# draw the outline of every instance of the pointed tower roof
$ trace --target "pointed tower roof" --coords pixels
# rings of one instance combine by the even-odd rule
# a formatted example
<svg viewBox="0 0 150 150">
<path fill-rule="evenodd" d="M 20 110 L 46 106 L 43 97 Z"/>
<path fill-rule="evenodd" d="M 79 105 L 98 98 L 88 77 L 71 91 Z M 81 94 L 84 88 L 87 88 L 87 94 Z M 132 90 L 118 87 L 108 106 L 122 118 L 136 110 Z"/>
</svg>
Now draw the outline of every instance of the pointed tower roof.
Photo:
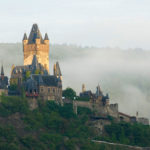
<svg viewBox="0 0 150 150">
<path fill-rule="evenodd" d="M 56 64 L 54 64 L 53 70 L 54 76 L 57 76 L 56 69 Z"/>
<path fill-rule="evenodd" d="M 1 69 L 1 75 L 5 76 L 4 75 L 4 69 L 2 64 Z"/>
<path fill-rule="evenodd" d="M 37 24 L 33 24 L 29 37 L 29 39 L 28 43 L 30 44 L 34 44 L 36 41 L 36 39 L 40 39 L 42 44 L 43 42 L 42 35 L 41 34 Z"/>
<path fill-rule="evenodd" d="M 100 88 L 100 85 L 98 84 L 96 92 L 96 96 L 98 97 L 103 95 L 103 94 Z"/>
<path fill-rule="evenodd" d="M 44 40 L 49 40 L 48 35 L 46 32 L 45 35 Z"/>
<path fill-rule="evenodd" d="M 36 55 L 34 55 L 32 61 L 32 65 L 35 69 L 38 65 L 38 61 Z"/>
<path fill-rule="evenodd" d="M 24 33 L 23 40 L 27 40 L 27 36 L 26 33 Z"/>
<path fill-rule="evenodd" d="M 59 62 L 56 62 L 56 71 L 59 76 L 62 76 L 59 64 Z"/>
</svg>

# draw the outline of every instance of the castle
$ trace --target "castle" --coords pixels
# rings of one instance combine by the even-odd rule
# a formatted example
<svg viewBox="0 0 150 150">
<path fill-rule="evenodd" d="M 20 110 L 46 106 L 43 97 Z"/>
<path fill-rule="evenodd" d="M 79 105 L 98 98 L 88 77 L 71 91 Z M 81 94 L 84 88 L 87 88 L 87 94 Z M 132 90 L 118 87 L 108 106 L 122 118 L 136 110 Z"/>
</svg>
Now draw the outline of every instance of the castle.
<svg viewBox="0 0 150 150">
<path fill-rule="evenodd" d="M 138 115 L 134 116 L 132 116 L 125 114 L 121 112 L 119 112 L 118 105 L 117 103 L 113 104 L 110 104 L 109 96 L 108 94 L 104 95 L 99 85 L 96 87 L 96 91 L 94 94 L 91 90 L 87 90 L 87 92 L 84 84 L 82 86 L 82 93 L 81 91 L 80 96 L 83 100 L 82 101 L 74 100 L 73 103 L 73 109 L 76 114 L 78 113 L 78 107 L 84 107 L 89 109 L 94 112 L 93 116 L 91 117 L 95 120 L 99 120 L 100 124 L 107 124 L 107 117 L 109 116 L 113 117 L 117 121 L 123 121 L 133 123 L 137 123 L 137 122 L 145 125 L 149 125 L 149 119 L 142 117 L 138 117 Z M 87 101 L 83 101 L 85 98 L 90 99 Z M 99 126 L 100 128 L 103 126 L 99 125 Z"/>
<path fill-rule="evenodd" d="M 24 65 L 20 66 L 15 66 L 13 65 L 11 70 L 10 85 L 8 88 L 8 94 L 11 95 L 20 95 L 24 93 L 22 92 L 25 92 L 25 96 L 31 98 L 39 98 L 45 100 L 54 100 L 58 102 L 58 103 L 62 103 L 62 76 L 59 64 L 57 61 L 54 65 L 53 72 L 54 70 L 53 75 L 50 75 L 49 70 L 49 39 L 47 34 L 45 34 L 45 38 L 43 39 L 37 24 L 33 24 L 30 34 L 28 39 L 26 33 L 24 34 L 23 41 L 23 43 Z"/>
<path fill-rule="evenodd" d="M 4 75 L 4 70 L 3 66 L 1 67 L 0 82 L 0 94 L 4 93 L 6 95 L 24 95 L 29 98 L 32 105 L 32 100 L 36 100 L 38 98 L 44 101 L 47 100 L 52 100 L 60 104 L 66 103 L 68 101 L 62 100 L 62 76 L 60 67 L 58 62 L 55 63 L 53 67 L 53 75 L 50 75 L 49 66 L 49 39 L 47 33 L 45 35 L 44 39 L 43 39 L 37 24 L 33 24 L 31 31 L 28 38 L 26 32 L 24 35 L 23 42 L 24 65 L 20 66 L 14 66 L 13 64 L 11 71 L 10 84 L 8 84 L 8 77 Z M 73 109 L 76 114 L 78 113 L 78 107 L 85 107 L 91 109 L 94 113 L 94 119 L 102 119 L 104 124 L 104 121 L 108 118 L 105 116 L 110 116 L 115 118 L 119 121 L 134 122 L 138 122 L 142 123 L 146 125 L 149 124 L 149 120 L 146 118 L 140 118 L 136 116 L 130 116 L 126 114 L 119 112 L 118 108 L 118 104 L 110 104 L 110 102 L 108 94 L 104 95 L 99 85 L 97 86 L 95 94 L 91 90 L 86 91 L 84 84 L 82 87 L 82 91 L 80 95 L 81 100 L 76 100 L 70 101 L 73 105 Z M 83 101 L 83 99 L 88 99 L 88 101 Z M 36 108 L 34 105 L 32 109 Z"/>
</svg>

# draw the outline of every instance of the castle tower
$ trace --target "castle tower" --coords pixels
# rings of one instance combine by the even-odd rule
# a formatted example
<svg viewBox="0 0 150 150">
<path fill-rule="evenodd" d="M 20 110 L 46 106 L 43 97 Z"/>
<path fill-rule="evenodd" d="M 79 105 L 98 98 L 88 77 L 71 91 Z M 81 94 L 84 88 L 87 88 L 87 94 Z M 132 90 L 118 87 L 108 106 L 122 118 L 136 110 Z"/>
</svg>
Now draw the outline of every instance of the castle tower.
<svg viewBox="0 0 150 150">
<path fill-rule="evenodd" d="M 47 33 L 45 35 L 44 39 L 43 39 L 37 24 L 33 24 L 29 37 L 28 39 L 26 33 L 24 35 L 23 40 L 23 44 L 24 60 L 24 65 L 30 65 L 32 64 L 33 56 L 36 55 L 38 62 L 42 64 L 47 71 L 49 72 L 49 39 Z"/>
<path fill-rule="evenodd" d="M 1 69 L 1 79 L 4 80 L 4 69 L 2 64 Z"/>
<path fill-rule="evenodd" d="M 56 75 L 56 77 L 61 79 L 62 82 L 62 76 L 59 64 L 59 62 L 56 62 L 56 64 L 54 64 L 54 69 L 53 67 L 54 75 L 55 77 Z"/>
<path fill-rule="evenodd" d="M 96 88 L 96 97 L 102 96 L 103 94 L 99 85 L 98 83 L 98 86 Z"/>
<path fill-rule="evenodd" d="M 85 84 L 82 84 L 82 93 L 84 93 L 86 91 Z"/>
</svg>

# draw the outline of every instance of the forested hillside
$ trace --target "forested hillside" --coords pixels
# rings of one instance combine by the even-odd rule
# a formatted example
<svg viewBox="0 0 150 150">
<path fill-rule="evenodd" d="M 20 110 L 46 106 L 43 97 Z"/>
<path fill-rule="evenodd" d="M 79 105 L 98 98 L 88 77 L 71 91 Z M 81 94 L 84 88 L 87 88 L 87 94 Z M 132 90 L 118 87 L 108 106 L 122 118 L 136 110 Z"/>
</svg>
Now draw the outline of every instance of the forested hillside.
<svg viewBox="0 0 150 150">
<path fill-rule="evenodd" d="M 0 111 L 0 149 L 5 150 L 26 150 L 30 149 L 37 150 L 77 150 L 75 149 L 84 150 L 125 150 L 130 149 L 122 146 L 115 146 L 104 144 L 97 144 L 90 141 L 93 139 L 99 139 L 114 142 L 132 145 L 146 146 L 150 146 L 150 127 L 142 125 L 132 125 L 124 123 L 117 124 L 111 123 L 113 124 L 105 127 L 105 133 L 99 137 L 99 133 L 96 132 L 94 127 L 90 125 L 90 117 L 92 113 L 89 109 L 81 108 L 79 110 L 78 116 L 73 113 L 72 106 L 68 105 L 60 106 L 51 101 L 47 101 L 46 103 L 42 103 L 39 99 L 39 107 L 34 110 L 30 110 L 26 99 L 19 97 L 9 97 L 1 96 Z"/>
</svg>

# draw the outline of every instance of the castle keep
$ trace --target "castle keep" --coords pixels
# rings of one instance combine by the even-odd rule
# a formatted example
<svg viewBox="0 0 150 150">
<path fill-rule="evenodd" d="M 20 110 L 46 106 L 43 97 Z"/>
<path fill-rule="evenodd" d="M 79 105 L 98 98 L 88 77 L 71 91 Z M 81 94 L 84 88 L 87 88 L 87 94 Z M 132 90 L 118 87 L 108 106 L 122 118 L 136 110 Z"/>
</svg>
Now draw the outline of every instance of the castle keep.
<svg viewBox="0 0 150 150">
<path fill-rule="evenodd" d="M 25 92 L 26 97 L 33 98 L 40 98 L 43 100 L 54 100 L 59 103 L 62 103 L 62 76 L 58 61 L 54 65 L 53 71 L 54 71 L 53 75 L 49 75 L 49 41 L 48 36 L 46 33 L 43 41 L 43 39 L 37 24 L 33 24 L 30 34 L 28 39 L 26 33 L 24 34 L 23 43 L 24 61 L 24 65 L 22 66 L 12 66 L 10 82 L 9 91 L 8 95 L 21 95 L 23 89 Z"/>
<path fill-rule="evenodd" d="M 44 39 L 43 39 L 37 24 L 33 24 L 29 37 L 28 38 L 26 33 L 25 32 L 23 39 L 23 45 L 24 61 L 24 65 L 30 65 L 32 62 L 33 56 L 36 55 L 39 63 L 41 63 L 44 67 L 49 73 L 49 39 L 47 33 L 45 35 Z"/>
</svg>

